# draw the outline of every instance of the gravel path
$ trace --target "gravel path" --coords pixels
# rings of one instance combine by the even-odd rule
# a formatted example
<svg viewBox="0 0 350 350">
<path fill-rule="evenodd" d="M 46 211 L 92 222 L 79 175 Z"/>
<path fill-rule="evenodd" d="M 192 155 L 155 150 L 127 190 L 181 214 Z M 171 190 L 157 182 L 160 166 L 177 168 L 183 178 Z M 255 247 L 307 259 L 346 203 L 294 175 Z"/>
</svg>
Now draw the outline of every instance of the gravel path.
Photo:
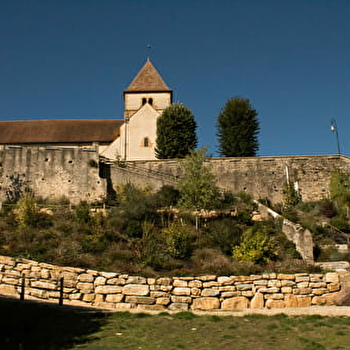
<svg viewBox="0 0 350 350">
<path fill-rule="evenodd" d="M 211 315 L 226 316 L 237 316 L 239 317 L 256 314 L 271 316 L 273 315 L 284 314 L 292 316 L 303 315 L 318 315 L 331 317 L 342 316 L 350 316 L 350 306 L 311 306 L 313 307 L 289 308 L 262 309 L 246 309 L 242 311 L 231 312 L 223 311 L 210 312 Z M 207 312 L 202 312 L 196 311 L 195 314 L 200 315 L 204 315 L 209 313 Z"/>
</svg>

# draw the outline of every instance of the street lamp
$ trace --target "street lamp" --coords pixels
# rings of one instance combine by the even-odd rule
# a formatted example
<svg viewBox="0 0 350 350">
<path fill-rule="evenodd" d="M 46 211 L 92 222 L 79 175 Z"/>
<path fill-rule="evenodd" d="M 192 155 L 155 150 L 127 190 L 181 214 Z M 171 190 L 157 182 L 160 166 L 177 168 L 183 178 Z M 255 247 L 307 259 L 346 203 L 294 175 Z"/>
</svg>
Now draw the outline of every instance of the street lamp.
<svg viewBox="0 0 350 350">
<path fill-rule="evenodd" d="M 337 145 L 338 151 L 338 155 L 340 155 L 340 147 L 338 134 L 338 130 L 337 126 L 336 121 L 333 117 L 331 120 L 331 124 L 330 128 L 332 132 L 335 132 L 336 136 Z"/>
</svg>

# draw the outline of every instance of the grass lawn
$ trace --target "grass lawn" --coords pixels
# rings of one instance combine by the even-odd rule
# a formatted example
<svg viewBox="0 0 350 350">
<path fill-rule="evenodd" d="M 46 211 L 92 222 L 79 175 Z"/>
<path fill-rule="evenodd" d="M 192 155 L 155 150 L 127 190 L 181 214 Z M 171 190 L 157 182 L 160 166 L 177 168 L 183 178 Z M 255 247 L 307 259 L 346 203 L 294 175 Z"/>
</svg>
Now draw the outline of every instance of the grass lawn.
<svg viewBox="0 0 350 350">
<path fill-rule="evenodd" d="M 1 320 L 0 325 L 0 349 L 14 349 L 19 350 L 38 349 L 106 349 L 135 350 L 140 349 L 147 350 L 162 349 L 169 350 L 176 349 L 207 350 L 224 349 L 245 350 L 250 349 L 261 350 L 299 350 L 350 349 L 350 317 L 297 316 L 287 316 L 283 314 L 275 316 L 252 315 L 243 317 L 222 316 L 196 316 L 188 312 L 173 314 L 164 313 L 157 315 L 150 315 L 142 313 L 136 314 L 124 312 L 108 313 L 80 308 L 61 307 L 50 305 L 6 299 L 0 299 Z"/>
</svg>

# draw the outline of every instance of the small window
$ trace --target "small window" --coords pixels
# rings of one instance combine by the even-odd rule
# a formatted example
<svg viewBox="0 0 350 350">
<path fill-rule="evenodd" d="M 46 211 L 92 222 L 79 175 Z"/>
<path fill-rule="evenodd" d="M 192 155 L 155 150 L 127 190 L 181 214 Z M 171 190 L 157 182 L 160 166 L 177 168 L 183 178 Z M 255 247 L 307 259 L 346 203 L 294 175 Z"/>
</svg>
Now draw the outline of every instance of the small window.
<svg viewBox="0 0 350 350">
<path fill-rule="evenodd" d="M 149 98 L 148 101 L 149 104 L 152 105 L 153 105 L 153 98 Z"/>
<path fill-rule="evenodd" d="M 146 98 L 142 98 L 142 105 L 145 105 L 147 103 L 147 99 Z"/>
<path fill-rule="evenodd" d="M 143 141 L 143 146 L 145 147 L 149 147 L 149 141 L 148 137 L 145 137 Z"/>
</svg>

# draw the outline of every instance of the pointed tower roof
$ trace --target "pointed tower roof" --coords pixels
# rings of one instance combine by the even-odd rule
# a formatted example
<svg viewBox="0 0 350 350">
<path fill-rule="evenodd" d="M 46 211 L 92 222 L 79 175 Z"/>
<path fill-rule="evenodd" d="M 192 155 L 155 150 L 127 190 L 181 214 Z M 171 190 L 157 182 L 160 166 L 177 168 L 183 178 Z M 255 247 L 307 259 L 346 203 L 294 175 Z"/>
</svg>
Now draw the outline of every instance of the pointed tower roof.
<svg viewBox="0 0 350 350">
<path fill-rule="evenodd" d="M 153 65 L 148 59 L 146 62 L 129 86 L 124 92 L 163 92 L 172 91 L 165 83 L 162 78 Z"/>
</svg>

